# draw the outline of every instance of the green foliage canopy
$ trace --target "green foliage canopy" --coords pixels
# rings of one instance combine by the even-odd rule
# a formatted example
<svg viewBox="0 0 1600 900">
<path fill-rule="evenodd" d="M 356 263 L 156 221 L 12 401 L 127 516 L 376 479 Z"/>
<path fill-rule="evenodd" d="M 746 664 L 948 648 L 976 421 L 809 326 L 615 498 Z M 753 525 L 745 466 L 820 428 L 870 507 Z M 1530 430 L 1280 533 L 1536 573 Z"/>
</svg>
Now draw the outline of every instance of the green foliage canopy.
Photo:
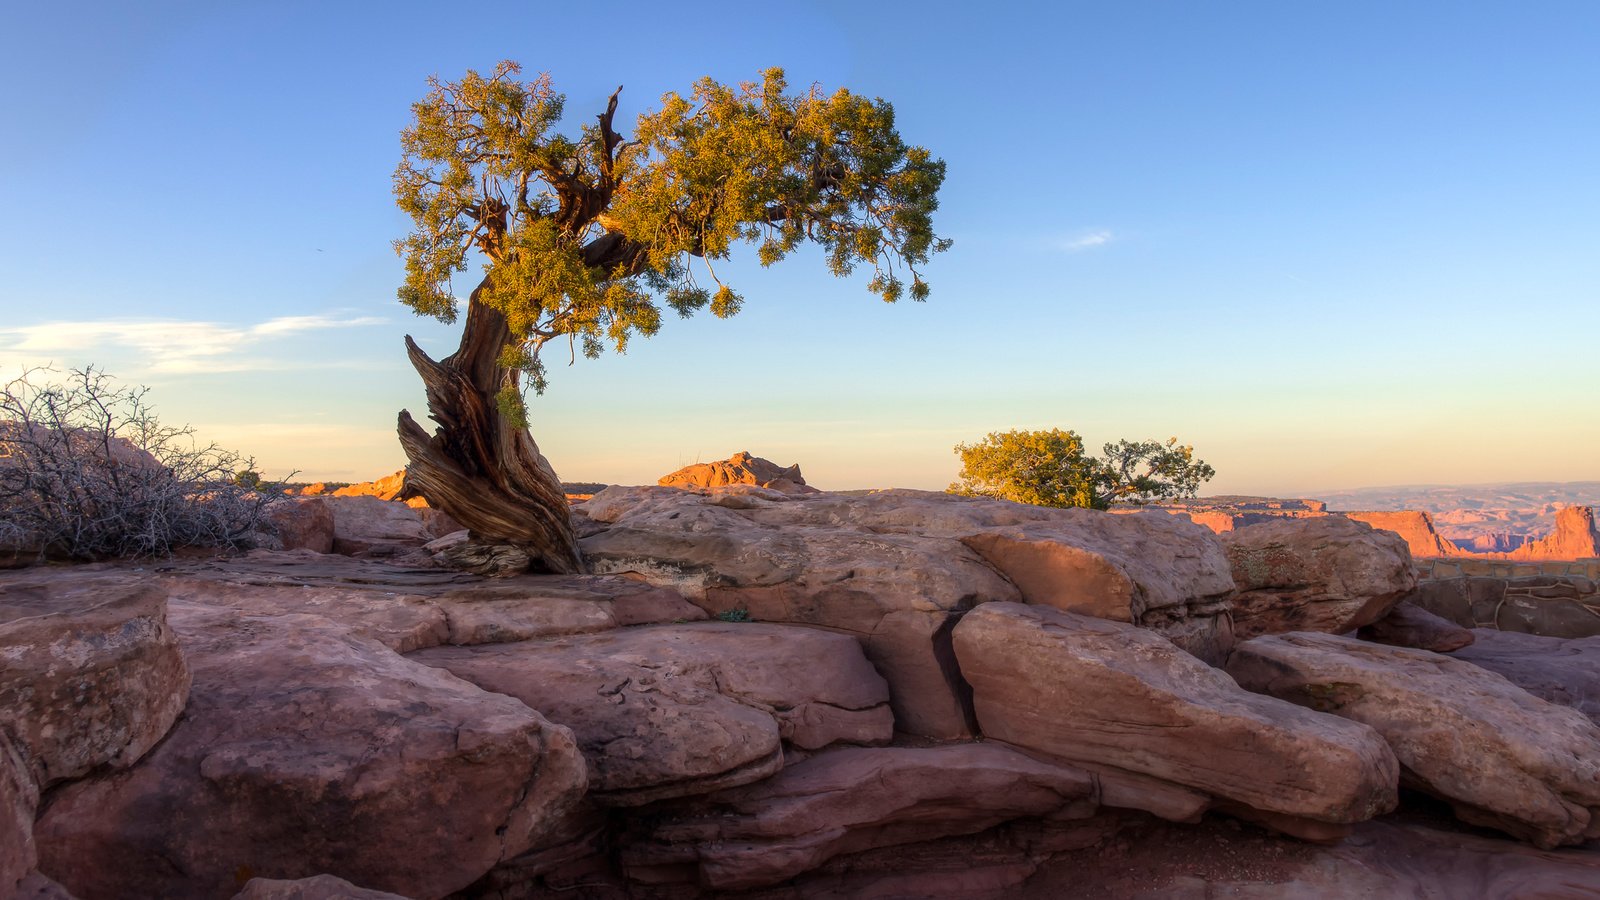
<svg viewBox="0 0 1600 900">
<path fill-rule="evenodd" d="M 1139 504 L 1159 499 L 1194 496 L 1201 483 L 1215 476 L 1214 468 L 1195 457 L 1192 446 L 1179 445 L 1176 438 L 1136 442 L 1124 440 L 1104 445 L 1102 458 L 1087 455 L 1081 438 L 1071 430 L 1052 429 L 1047 431 L 1014 431 L 991 433 L 977 444 L 958 444 L 955 449 L 962 462 L 959 480 L 948 488 L 949 493 L 991 497 L 1042 506 L 1105 509 L 1118 502 Z"/>
<path fill-rule="evenodd" d="M 739 242 L 755 243 L 762 265 L 774 264 L 807 240 L 821 246 L 834 275 L 848 275 L 860 264 L 874 267 L 869 287 L 886 301 L 926 299 L 929 288 L 918 267 L 951 243 L 935 236 L 931 220 L 946 167 L 926 150 L 901 141 L 890 104 L 843 91 L 789 93 L 782 69 L 768 69 L 760 81 L 732 87 L 702 78 L 688 97 L 667 93 L 658 111 L 639 116 L 632 140 L 612 129 L 618 96 L 575 138 L 557 132 L 565 104 L 547 75 L 521 82 L 519 65 L 505 60 L 486 76 L 470 70 L 456 83 L 430 79 L 428 95 L 413 106 L 414 121 L 402 134 L 403 158 L 393 178 L 397 204 L 414 220 L 414 231 L 394 243 L 407 272 L 398 297 L 420 314 L 453 322 L 457 309 L 450 276 L 465 269 L 473 250 L 482 255 L 486 275 L 473 296 L 506 316 L 512 338 L 500 364 L 524 371 L 538 392 L 546 386 L 540 348 L 564 336 L 571 351 L 597 357 L 608 344 L 621 353 L 633 335 L 653 336 L 661 326 L 661 302 L 684 317 L 706 307 L 721 318 L 738 313 L 743 298 L 718 277 L 714 266 Z"/>
</svg>

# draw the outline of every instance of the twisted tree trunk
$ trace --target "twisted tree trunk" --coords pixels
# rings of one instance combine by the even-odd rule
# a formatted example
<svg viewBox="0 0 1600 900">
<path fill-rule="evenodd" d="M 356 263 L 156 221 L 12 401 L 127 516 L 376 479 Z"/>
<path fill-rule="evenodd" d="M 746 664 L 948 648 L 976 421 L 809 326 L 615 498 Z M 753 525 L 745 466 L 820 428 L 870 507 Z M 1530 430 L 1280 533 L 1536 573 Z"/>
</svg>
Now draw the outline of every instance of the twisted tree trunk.
<svg viewBox="0 0 1600 900">
<path fill-rule="evenodd" d="M 519 372 L 501 366 L 498 359 L 510 333 L 503 315 L 480 301 L 481 284 L 471 295 L 459 350 L 439 363 L 433 360 L 406 336 L 407 355 L 425 383 L 430 416 L 439 426 L 431 437 L 404 409 L 398 416 L 399 439 L 409 459 L 402 498 L 421 496 L 468 527 L 475 539 L 518 546 L 540 568 L 561 574 L 584 571 L 561 482 L 526 428 L 507 420 L 498 409 L 497 396 L 505 386 L 517 389 Z"/>
</svg>

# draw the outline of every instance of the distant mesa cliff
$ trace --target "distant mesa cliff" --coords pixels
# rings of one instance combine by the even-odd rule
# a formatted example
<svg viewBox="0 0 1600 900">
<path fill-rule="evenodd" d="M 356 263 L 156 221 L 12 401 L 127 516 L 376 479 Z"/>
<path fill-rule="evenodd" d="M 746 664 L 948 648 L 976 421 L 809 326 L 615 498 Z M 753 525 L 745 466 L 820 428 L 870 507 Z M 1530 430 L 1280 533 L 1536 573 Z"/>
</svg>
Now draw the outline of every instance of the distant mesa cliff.
<svg viewBox="0 0 1600 900">
<path fill-rule="evenodd" d="M 1349 518 L 1364 522 L 1374 527 L 1398 533 L 1408 544 L 1414 557 L 1434 557 L 1462 555 L 1465 551 L 1457 545 L 1439 534 L 1429 513 L 1416 510 L 1394 511 L 1354 511 L 1341 513 Z"/>
<path fill-rule="evenodd" d="M 1509 559 L 1546 560 L 1570 560 L 1600 557 L 1600 533 L 1596 527 L 1594 507 L 1580 506 L 1570 506 L 1556 513 L 1555 530 L 1545 538 L 1528 542 L 1506 555 Z"/>
</svg>

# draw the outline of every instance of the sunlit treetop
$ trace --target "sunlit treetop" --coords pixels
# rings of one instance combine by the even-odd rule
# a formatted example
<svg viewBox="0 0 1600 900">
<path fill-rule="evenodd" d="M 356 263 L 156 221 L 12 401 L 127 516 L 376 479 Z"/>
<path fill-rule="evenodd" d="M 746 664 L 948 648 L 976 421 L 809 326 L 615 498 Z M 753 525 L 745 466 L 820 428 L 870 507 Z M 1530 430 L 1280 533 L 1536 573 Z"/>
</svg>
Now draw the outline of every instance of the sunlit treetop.
<svg viewBox="0 0 1600 900">
<path fill-rule="evenodd" d="M 931 219 L 946 167 L 924 148 L 906 145 L 895 129 L 891 104 L 841 91 L 789 93 L 782 69 L 768 69 L 760 82 L 731 87 L 703 78 L 688 97 L 667 93 L 658 112 L 641 114 L 630 139 L 612 128 L 618 93 L 576 139 L 556 131 L 565 104 L 547 75 L 521 82 L 519 65 L 506 60 L 486 76 L 470 71 L 456 83 L 430 79 L 430 92 L 413 107 L 415 122 L 402 132 L 403 158 L 394 176 L 397 202 L 414 220 L 415 230 L 395 244 L 407 267 L 399 298 L 419 313 L 453 322 L 457 311 L 450 276 L 465 269 L 474 248 L 485 259 L 485 277 L 473 296 L 505 315 L 512 338 L 501 363 L 524 370 L 536 391 L 545 387 L 539 349 L 559 337 L 592 358 L 609 344 L 621 352 L 633 334 L 654 335 L 661 325 L 661 303 L 685 317 L 706 306 L 720 318 L 738 313 L 743 298 L 719 278 L 715 266 L 740 242 L 755 244 L 762 265 L 774 264 L 807 240 L 820 245 L 835 276 L 871 265 L 870 289 L 887 301 L 925 299 L 929 289 L 918 268 L 951 243 L 935 236 Z"/>
</svg>

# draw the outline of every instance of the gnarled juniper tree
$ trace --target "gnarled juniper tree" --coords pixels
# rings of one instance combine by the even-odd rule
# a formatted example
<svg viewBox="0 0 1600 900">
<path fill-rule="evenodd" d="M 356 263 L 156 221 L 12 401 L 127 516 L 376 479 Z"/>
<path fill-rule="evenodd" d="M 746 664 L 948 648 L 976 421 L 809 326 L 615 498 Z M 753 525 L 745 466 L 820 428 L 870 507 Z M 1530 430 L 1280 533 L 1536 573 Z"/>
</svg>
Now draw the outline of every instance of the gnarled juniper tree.
<svg viewBox="0 0 1600 900">
<path fill-rule="evenodd" d="M 557 131 L 565 102 L 546 76 L 522 82 L 517 64 L 503 61 L 487 76 L 470 71 L 456 83 L 434 80 L 402 137 L 404 157 L 394 176 L 397 202 L 414 220 L 415 230 L 395 244 L 407 267 L 399 298 L 418 313 L 454 322 L 458 310 L 450 279 L 479 257 L 485 272 L 469 298 L 460 348 L 437 363 L 407 338 L 409 356 L 425 382 L 431 416 L 440 425 L 432 437 L 403 410 L 398 431 L 409 460 L 406 491 L 450 513 L 481 538 L 518 545 L 543 569 L 569 573 L 583 568 L 560 483 L 528 432 L 521 378 L 538 393 L 546 387 L 541 351 L 553 341 L 591 357 L 658 331 L 664 305 L 684 317 L 706 307 L 720 318 L 738 313 L 743 298 L 718 277 L 715 266 L 740 242 L 754 243 L 763 266 L 777 262 L 807 240 L 821 246 L 835 275 L 872 265 L 871 289 L 885 300 L 924 299 L 929 291 L 918 267 L 948 245 L 931 228 L 944 162 L 899 138 L 891 105 L 843 91 L 790 93 L 780 68 L 766 71 L 761 81 L 733 87 L 703 78 L 687 98 L 670 92 L 657 112 L 640 115 L 630 138 L 613 127 L 620 87 L 593 123 L 572 138 Z"/>
</svg>

